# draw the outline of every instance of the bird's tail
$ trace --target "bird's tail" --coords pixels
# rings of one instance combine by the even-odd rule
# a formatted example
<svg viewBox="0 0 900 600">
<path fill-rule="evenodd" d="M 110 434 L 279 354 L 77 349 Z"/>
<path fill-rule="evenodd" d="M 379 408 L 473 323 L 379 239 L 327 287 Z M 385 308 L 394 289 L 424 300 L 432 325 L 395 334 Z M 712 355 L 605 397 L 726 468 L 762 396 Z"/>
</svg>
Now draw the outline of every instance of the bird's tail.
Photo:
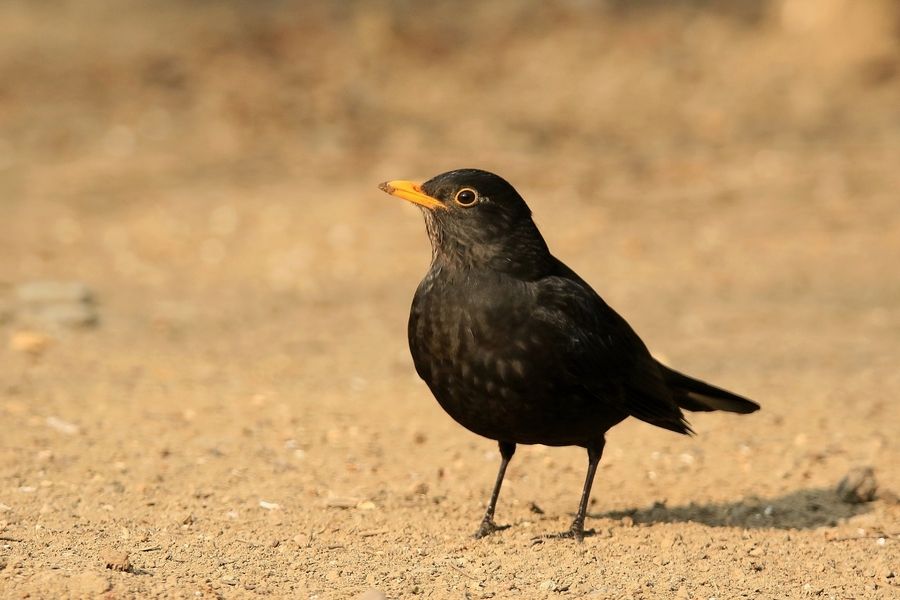
<svg viewBox="0 0 900 600">
<path fill-rule="evenodd" d="M 754 412 L 760 409 L 759 404 L 730 392 L 685 375 L 658 363 L 664 379 L 668 385 L 678 406 L 689 411 L 722 411 L 745 414 Z"/>
</svg>

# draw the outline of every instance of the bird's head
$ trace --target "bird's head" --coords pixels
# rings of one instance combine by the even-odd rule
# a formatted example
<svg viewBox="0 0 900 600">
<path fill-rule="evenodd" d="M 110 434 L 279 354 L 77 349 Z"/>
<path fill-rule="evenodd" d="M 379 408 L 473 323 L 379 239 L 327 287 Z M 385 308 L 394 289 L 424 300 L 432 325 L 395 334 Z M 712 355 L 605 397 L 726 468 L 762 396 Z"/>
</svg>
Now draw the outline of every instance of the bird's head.
<svg viewBox="0 0 900 600">
<path fill-rule="evenodd" d="M 410 181 L 399 180 L 384 182 L 378 187 L 387 193 L 419 205 L 422 209 L 435 256 L 456 259 L 471 265 L 488 265 L 495 268 L 515 267 L 524 263 L 543 263 L 549 255 L 545 242 L 533 222 L 530 209 L 515 189 L 504 179 L 492 173 L 475 169 L 460 169 L 440 174 L 421 184 Z"/>
</svg>

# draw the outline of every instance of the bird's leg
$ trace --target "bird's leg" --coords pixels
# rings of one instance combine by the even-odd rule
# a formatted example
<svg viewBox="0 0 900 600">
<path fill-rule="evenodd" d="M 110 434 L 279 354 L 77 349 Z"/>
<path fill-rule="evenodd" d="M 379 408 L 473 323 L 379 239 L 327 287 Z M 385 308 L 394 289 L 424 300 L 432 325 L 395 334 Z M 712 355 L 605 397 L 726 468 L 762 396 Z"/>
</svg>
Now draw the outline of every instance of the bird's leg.
<svg viewBox="0 0 900 600">
<path fill-rule="evenodd" d="M 582 541 L 585 535 L 584 524 L 586 512 L 594 477 L 600 460 L 605 443 L 605 439 L 601 439 L 599 443 L 592 444 L 587 448 L 588 454 L 589 462 L 582 495 L 577 514 L 570 528 L 571 535 L 578 541 Z"/>
<path fill-rule="evenodd" d="M 499 526 L 494 523 L 493 519 L 497 501 L 507 467 L 516 449 L 516 444 L 514 443 L 499 441 L 499 448 L 502 460 L 500 466 L 488 506 L 479 528 L 475 534 L 475 538 L 479 539 L 499 530 L 505 529 L 510 526 Z"/>
<path fill-rule="evenodd" d="M 585 517 L 593 481 L 602 453 L 606 440 L 602 438 L 587 447 L 589 462 L 583 490 L 577 514 L 569 530 L 551 537 L 568 538 L 572 538 L 580 542 L 582 541 L 586 534 L 584 527 Z M 587 534 L 592 534 L 594 530 L 590 530 Z"/>
</svg>

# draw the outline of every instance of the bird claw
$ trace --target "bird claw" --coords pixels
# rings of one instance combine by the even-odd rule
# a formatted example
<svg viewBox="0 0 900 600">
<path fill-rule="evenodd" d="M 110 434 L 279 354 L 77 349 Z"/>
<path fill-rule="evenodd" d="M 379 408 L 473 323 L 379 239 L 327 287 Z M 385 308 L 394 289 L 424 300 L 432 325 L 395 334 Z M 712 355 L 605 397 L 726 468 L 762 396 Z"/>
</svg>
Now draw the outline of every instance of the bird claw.
<svg viewBox="0 0 900 600">
<path fill-rule="evenodd" d="M 592 536 L 596 534 L 595 529 L 584 530 L 583 527 L 577 527 L 573 525 L 569 530 L 562 532 L 542 535 L 532 539 L 535 542 L 541 542 L 546 539 L 573 539 L 579 543 L 583 542 L 584 538 Z"/>
<path fill-rule="evenodd" d="M 481 539 L 495 532 L 504 530 L 510 527 L 509 525 L 498 525 L 491 520 L 485 519 L 482 522 L 479 528 L 473 536 L 477 539 Z"/>
</svg>

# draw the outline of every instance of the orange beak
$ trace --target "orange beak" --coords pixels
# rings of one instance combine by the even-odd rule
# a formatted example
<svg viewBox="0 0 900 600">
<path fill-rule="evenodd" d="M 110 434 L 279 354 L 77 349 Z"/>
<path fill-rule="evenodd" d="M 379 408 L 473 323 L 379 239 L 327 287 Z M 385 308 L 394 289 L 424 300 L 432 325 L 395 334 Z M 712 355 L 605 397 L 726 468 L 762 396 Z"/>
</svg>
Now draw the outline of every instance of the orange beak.
<svg viewBox="0 0 900 600">
<path fill-rule="evenodd" d="M 386 193 L 419 205 L 431 210 L 438 209 L 447 209 L 446 205 L 441 201 L 426 194 L 422 190 L 420 185 L 412 181 L 398 180 L 385 182 L 380 184 L 379 188 Z"/>
</svg>

